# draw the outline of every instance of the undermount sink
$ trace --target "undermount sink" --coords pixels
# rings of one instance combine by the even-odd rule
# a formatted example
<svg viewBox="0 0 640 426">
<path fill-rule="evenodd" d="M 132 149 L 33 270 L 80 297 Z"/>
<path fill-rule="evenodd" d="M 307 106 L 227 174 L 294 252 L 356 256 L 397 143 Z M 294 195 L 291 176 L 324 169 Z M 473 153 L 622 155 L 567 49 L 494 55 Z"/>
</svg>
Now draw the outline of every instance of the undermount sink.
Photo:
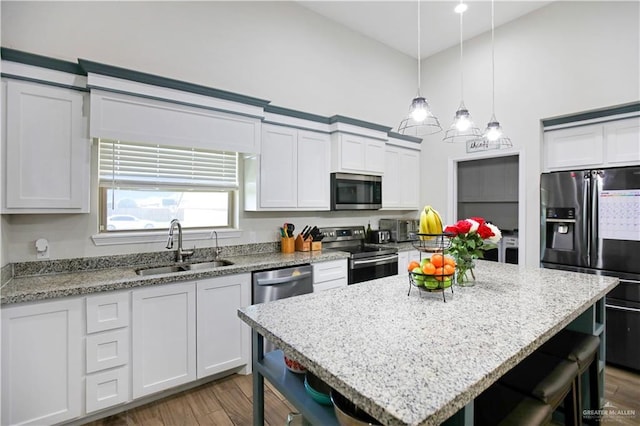
<svg viewBox="0 0 640 426">
<path fill-rule="evenodd" d="M 211 261 L 197 262 L 189 264 L 176 265 L 156 267 L 144 268 L 136 270 L 136 274 L 143 276 L 164 274 L 180 272 L 201 270 L 225 266 L 231 265 L 234 263 L 226 260 L 217 260 L 215 261 Z"/>
</svg>

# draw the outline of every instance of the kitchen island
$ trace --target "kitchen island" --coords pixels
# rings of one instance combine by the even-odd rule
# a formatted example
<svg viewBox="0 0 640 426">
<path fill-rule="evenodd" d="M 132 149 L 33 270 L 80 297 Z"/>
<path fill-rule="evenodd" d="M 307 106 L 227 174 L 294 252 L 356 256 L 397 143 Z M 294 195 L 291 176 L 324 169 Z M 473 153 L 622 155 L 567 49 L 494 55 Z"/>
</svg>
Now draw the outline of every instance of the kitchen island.
<svg viewBox="0 0 640 426">
<path fill-rule="evenodd" d="M 269 354 L 263 359 L 259 350 L 264 336 L 291 357 L 298 360 L 316 375 L 385 425 L 433 425 L 445 422 L 472 424 L 473 399 L 565 326 L 596 335 L 604 331 L 604 296 L 619 282 L 615 278 L 489 262 L 479 260 L 475 270 L 476 286 L 449 289 L 445 303 L 440 293 L 427 293 L 410 287 L 406 274 L 384 278 L 330 291 L 305 295 L 240 309 L 237 314 L 253 328 L 254 424 L 262 424 L 262 381 L 265 376 L 286 395 L 294 396 L 293 405 L 316 422 L 334 421 L 331 410 L 310 404 L 289 385 L 295 382 L 278 360 L 279 352 Z"/>
</svg>

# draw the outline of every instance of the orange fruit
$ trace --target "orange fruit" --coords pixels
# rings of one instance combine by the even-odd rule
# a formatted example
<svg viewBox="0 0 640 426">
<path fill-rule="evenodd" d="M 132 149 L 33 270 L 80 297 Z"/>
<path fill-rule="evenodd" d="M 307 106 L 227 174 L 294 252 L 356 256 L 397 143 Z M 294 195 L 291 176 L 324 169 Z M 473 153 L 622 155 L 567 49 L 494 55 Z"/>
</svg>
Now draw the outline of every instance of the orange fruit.
<svg viewBox="0 0 640 426">
<path fill-rule="evenodd" d="M 419 262 L 415 261 L 411 261 L 408 265 L 408 271 L 410 272 L 415 268 L 420 266 Z"/>
<path fill-rule="evenodd" d="M 449 264 L 445 264 L 443 268 L 443 271 L 446 276 L 450 276 L 454 274 L 455 270 L 455 266 L 453 266 Z"/>
<path fill-rule="evenodd" d="M 423 266 L 422 270 L 424 274 L 428 275 L 432 275 L 435 273 L 436 269 L 436 267 L 431 263 L 427 263 Z"/>
<path fill-rule="evenodd" d="M 441 281 L 443 281 L 445 277 L 444 276 L 444 272 L 443 267 L 437 267 L 435 271 L 435 276 L 436 280 Z"/>
<path fill-rule="evenodd" d="M 444 264 L 446 265 L 450 265 L 454 267 L 456 266 L 456 263 L 454 258 L 447 256 L 445 256 L 444 259 Z"/>
<path fill-rule="evenodd" d="M 436 253 L 437 254 L 433 254 L 430 259 L 431 263 L 437 268 L 439 268 L 443 266 L 444 264 L 444 257 L 442 254 Z"/>
</svg>

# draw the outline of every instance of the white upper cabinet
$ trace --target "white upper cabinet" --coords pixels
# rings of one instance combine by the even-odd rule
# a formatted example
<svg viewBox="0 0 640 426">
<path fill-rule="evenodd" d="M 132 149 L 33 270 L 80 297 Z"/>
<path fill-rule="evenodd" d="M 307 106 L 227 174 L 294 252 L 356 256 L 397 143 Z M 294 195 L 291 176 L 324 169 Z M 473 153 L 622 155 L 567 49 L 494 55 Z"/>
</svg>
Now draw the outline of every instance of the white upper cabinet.
<svg viewBox="0 0 640 426">
<path fill-rule="evenodd" d="M 355 173 L 378 175 L 383 175 L 385 167 L 385 142 L 363 136 L 343 133 L 332 134 L 332 171 L 336 172 Z"/>
<path fill-rule="evenodd" d="M 419 207 L 420 183 L 420 151 L 416 149 L 420 146 L 412 143 L 417 147 L 408 148 L 393 144 L 394 139 L 390 137 L 390 142 L 386 146 L 384 156 L 384 162 L 385 166 L 382 182 L 382 197 L 383 209 L 408 210 L 417 210 Z"/>
<path fill-rule="evenodd" d="M 15 80 L 5 80 L 3 84 L 3 103 L 6 107 L 3 117 L 3 154 L 5 174 L 2 213 L 88 213 L 89 209 L 91 146 L 87 133 L 86 118 L 83 114 L 83 103 L 87 95 L 81 91 Z"/>
<path fill-rule="evenodd" d="M 605 159 L 608 165 L 612 166 L 635 165 L 640 164 L 640 117 L 633 118 L 605 123 L 604 127 Z"/>
<path fill-rule="evenodd" d="M 261 155 L 245 157 L 245 210 L 329 210 L 330 204 L 329 190 L 330 180 L 330 140 L 328 135 L 320 132 L 301 130 L 281 125 L 263 124 Z"/>
<path fill-rule="evenodd" d="M 544 171 L 564 170 L 599 167 L 613 167 L 640 164 L 640 117 L 633 117 L 609 122 L 592 124 L 545 131 L 543 146 Z"/>
</svg>

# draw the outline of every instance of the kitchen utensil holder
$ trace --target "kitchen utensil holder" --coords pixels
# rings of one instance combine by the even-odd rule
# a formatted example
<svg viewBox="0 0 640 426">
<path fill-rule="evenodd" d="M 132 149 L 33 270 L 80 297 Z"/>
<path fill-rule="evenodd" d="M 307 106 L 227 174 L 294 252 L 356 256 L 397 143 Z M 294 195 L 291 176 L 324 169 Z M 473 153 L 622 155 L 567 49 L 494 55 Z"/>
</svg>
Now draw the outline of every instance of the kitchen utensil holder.
<svg viewBox="0 0 640 426">
<path fill-rule="evenodd" d="M 296 239 L 295 240 L 295 250 L 298 251 L 304 252 L 311 251 L 311 240 L 309 239 L 304 240 L 301 235 L 298 235 Z"/>
<path fill-rule="evenodd" d="M 281 240 L 281 252 L 284 253 L 292 253 L 296 250 L 295 240 L 297 240 L 293 237 L 282 237 Z"/>
</svg>

